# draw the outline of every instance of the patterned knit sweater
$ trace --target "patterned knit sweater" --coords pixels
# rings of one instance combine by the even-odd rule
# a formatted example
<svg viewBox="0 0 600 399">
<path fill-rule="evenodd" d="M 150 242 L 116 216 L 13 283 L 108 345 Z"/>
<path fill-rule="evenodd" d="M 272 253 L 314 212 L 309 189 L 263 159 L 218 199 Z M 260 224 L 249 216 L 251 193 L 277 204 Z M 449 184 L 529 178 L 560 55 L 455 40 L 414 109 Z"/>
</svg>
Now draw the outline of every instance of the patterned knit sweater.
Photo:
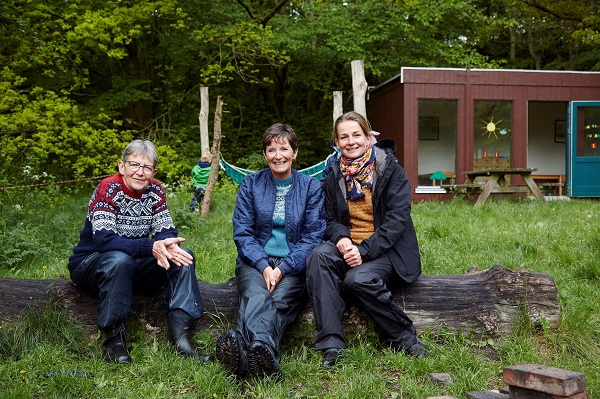
<svg viewBox="0 0 600 399">
<path fill-rule="evenodd" d="M 89 255 L 96 252 L 122 251 L 134 258 L 152 257 L 152 248 L 154 241 L 177 236 L 178 232 L 175 227 L 167 207 L 166 194 L 161 184 L 155 180 L 151 180 L 147 188 L 141 193 L 135 193 L 127 188 L 121 175 L 118 173 L 103 180 L 96 188 L 90 200 L 85 224 L 80 234 L 80 239 L 69 259 L 68 268 L 72 270 Z"/>
</svg>

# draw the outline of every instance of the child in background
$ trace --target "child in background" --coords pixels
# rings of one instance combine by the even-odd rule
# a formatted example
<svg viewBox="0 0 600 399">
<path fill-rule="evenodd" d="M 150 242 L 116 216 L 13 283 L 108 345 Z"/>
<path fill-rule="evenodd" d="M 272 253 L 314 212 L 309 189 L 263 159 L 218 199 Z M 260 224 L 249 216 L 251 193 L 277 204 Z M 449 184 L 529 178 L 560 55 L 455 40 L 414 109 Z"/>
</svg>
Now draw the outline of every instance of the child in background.
<svg viewBox="0 0 600 399">
<path fill-rule="evenodd" d="M 189 207 L 191 211 L 195 211 L 198 204 L 202 202 L 209 177 L 210 173 L 211 165 L 211 154 L 207 152 L 202 154 L 201 158 L 193 168 L 191 172 L 193 183 L 194 190 L 192 199 Z"/>
</svg>

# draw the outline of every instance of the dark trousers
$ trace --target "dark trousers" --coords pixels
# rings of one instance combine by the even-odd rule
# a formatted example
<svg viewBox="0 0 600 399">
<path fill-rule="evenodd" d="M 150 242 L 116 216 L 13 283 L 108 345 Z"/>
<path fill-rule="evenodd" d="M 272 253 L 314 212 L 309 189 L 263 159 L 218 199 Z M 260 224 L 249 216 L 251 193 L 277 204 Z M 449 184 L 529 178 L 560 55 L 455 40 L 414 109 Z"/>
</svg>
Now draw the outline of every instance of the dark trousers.
<svg viewBox="0 0 600 399">
<path fill-rule="evenodd" d="M 263 276 L 256 268 L 242 263 L 236 270 L 236 274 L 239 297 L 238 322 L 236 330 L 241 336 L 246 348 L 254 341 L 259 341 L 270 346 L 274 350 L 277 361 L 280 357 L 280 344 L 286 330 L 295 320 L 302 309 L 306 300 L 305 277 L 287 275 L 282 278 L 273 292 L 269 293 Z M 270 258 L 270 264 L 274 258 Z"/>
<path fill-rule="evenodd" d="M 194 190 L 191 202 L 189 207 L 191 211 L 195 210 L 198 204 L 202 203 L 205 193 L 205 188 L 203 187 L 196 187 Z"/>
<path fill-rule="evenodd" d="M 364 263 L 352 269 L 343 259 L 342 255 L 332 242 L 325 242 L 313 250 L 307 259 L 307 286 L 309 295 L 312 302 L 317 330 L 316 349 L 343 348 L 346 344 L 343 329 L 343 316 L 347 300 L 352 300 L 373 320 L 383 340 L 398 349 L 410 347 L 417 342 L 416 332 L 412 322 L 399 306 L 394 303 L 391 293 L 387 286 L 397 278 L 390 260 L 386 256 Z"/>
<path fill-rule="evenodd" d="M 95 253 L 89 256 L 71 272 L 71 279 L 75 285 L 99 299 L 97 324 L 100 330 L 125 321 L 130 311 L 134 294 L 153 296 L 163 292 L 163 303 L 167 312 L 178 309 L 186 312 L 189 316 L 189 324 L 202 316 L 201 297 L 197 280 L 195 274 L 195 263 L 181 267 L 171 263 L 169 270 L 161 268 L 154 257 L 135 259 L 120 251 L 112 251 L 104 253 Z M 186 320 L 180 320 L 185 324 Z"/>
</svg>

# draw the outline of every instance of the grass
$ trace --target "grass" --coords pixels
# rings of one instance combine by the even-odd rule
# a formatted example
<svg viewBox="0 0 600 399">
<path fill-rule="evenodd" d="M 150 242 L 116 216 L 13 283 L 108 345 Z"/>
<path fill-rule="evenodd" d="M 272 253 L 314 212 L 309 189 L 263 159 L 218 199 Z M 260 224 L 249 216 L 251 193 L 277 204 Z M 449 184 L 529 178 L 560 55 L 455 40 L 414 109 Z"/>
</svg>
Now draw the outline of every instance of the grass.
<svg viewBox="0 0 600 399">
<path fill-rule="evenodd" d="M 497 263 L 511 269 L 522 268 L 551 275 L 557 284 L 562 317 L 557 327 L 534 328 L 526 323 L 517 324 L 512 334 L 494 340 L 444 331 L 439 332 L 421 331 L 420 336 L 430 350 L 430 357 L 417 361 L 383 348 L 373 331 L 348 337 L 349 347 L 340 366 L 332 370 L 322 369 L 311 339 L 313 326 L 300 322 L 290 332 L 282 348 L 282 367 L 286 377 L 284 381 L 246 379 L 236 380 L 226 374 L 220 365 L 200 366 L 197 362 L 179 357 L 170 350 L 164 337 L 148 333 L 140 323 L 129 323 L 134 363 L 124 366 L 104 363 L 100 356 L 101 337 L 87 334 L 60 309 L 47 305 L 43 312 L 26 311 L 20 319 L 0 325 L 0 398 L 205 398 L 422 398 L 445 395 L 464 398 L 469 391 L 502 388 L 502 368 L 519 363 L 539 363 L 586 373 L 587 391 L 591 397 L 600 397 L 600 317 L 597 309 L 600 302 L 600 202 L 596 200 L 551 201 L 545 206 L 530 200 L 511 201 L 496 199 L 487 202 L 483 208 L 475 209 L 472 202 L 457 199 L 446 203 L 433 202 L 414 204 L 413 214 L 422 254 L 424 275 L 462 274 L 473 265 L 484 270 Z M 69 188 L 63 186 L 0 193 L 0 276 L 43 279 L 68 275 L 66 264 L 83 222 L 92 186 Z M 237 186 L 222 178 L 215 193 L 209 217 L 203 219 L 186 209 L 192 194 L 188 187 L 168 186 L 170 208 L 181 235 L 197 257 L 197 275 L 207 283 L 220 283 L 232 278 L 236 253 L 232 238 L 231 218 Z M 216 337 L 205 331 L 194 338 L 199 344 L 213 353 Z M 450 373 L 452 381 L 442 387 L 428 379 L 428 373 Z M 71 369 L 93 373 L 93 377 L 73 375 Z M 44 377 L 48 370 L 55 371 L 52 376 Z"/>
</svg>

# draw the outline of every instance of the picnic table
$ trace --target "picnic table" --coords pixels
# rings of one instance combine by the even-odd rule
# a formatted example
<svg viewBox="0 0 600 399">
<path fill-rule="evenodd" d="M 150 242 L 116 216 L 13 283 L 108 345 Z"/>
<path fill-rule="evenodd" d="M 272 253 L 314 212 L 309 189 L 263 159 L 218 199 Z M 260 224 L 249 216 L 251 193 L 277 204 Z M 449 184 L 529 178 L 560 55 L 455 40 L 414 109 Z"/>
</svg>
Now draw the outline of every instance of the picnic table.
<svg viewBox="0 0 600 399">
<path fill-rule="evenodd" d="M 530 193 L 545 204 L 545 198 L 538 186 L 532 177 L 532 172 L 536 171 L 536 168 L 488 168 L 484 169 L 462 172 L 466 177 L 465 183 L 461 185 L 450 185 L 446 187 L 450 188 L 457 189 L 463 192 L 480 194 L 475 204 L 476 209 L 482 206 L 492 193 L 510 194 L 519 193 Z M 513 175 L 520 176 L 525 183 L 524 185 L 511 183 L 514 179 L 509 178 Z M 486 177 L 488 180 L 481 184 L 476 181 L 481 177 Z"/>
</svg>

